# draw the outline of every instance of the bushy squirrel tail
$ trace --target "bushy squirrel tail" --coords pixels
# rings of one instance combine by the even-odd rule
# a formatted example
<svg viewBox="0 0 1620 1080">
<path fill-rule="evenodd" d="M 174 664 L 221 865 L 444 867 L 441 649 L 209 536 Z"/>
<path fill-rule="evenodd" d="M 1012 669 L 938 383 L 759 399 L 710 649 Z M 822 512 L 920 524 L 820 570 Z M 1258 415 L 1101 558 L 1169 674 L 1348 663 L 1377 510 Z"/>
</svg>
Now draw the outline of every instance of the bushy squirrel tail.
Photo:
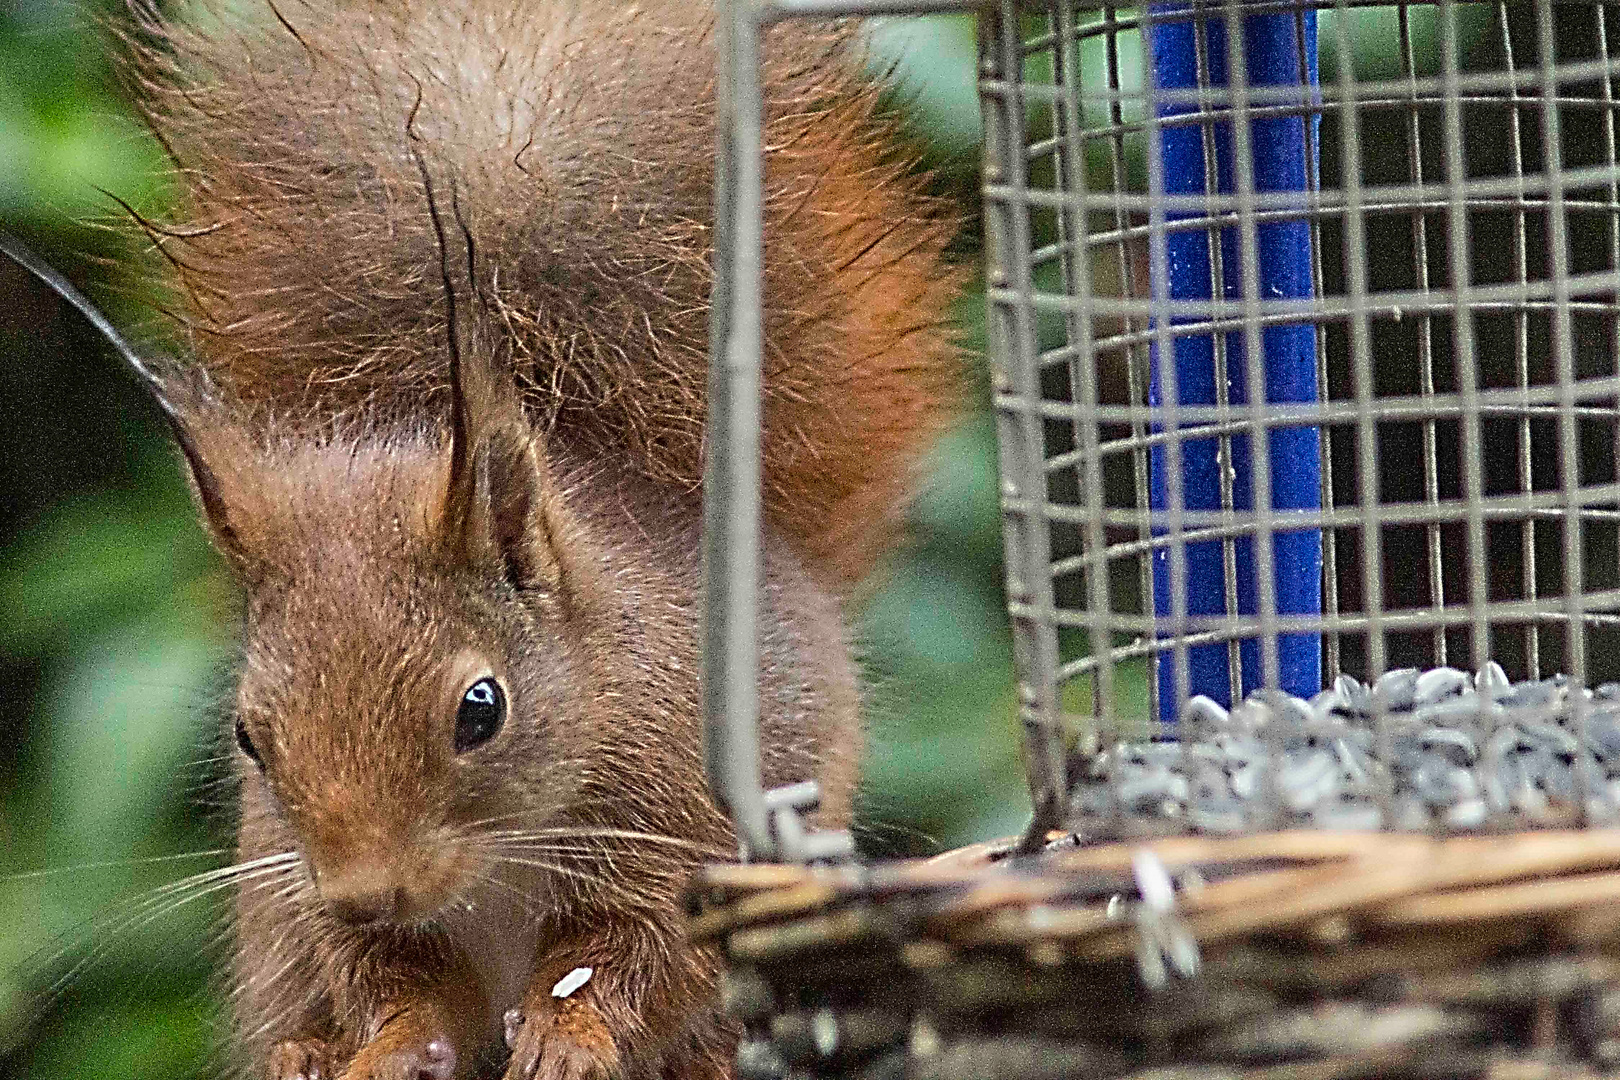
<svg viewBox="0 0 1620 1080">
<path fill-rule="evenodd" d="M 448 406 L 447 304 L 427 190 L 449 223 L 465 339 L 497 353 L 522 385 L 530 418 L 556 442 L 586 455 L 613 455 L 658 481 L 697 488 L 703 448 L 713 227 L 714 73 L 712 11 L 689 0 L 554 0 L 550 2 L 263 0 L 255 12 L 172 21 L 140 8 L 129 70 L 148 120 L 177 165 L 184 196 L 175 217 L 148 223 L 201 362 L 225 393 L 310 422 L 364 410 L 386 423 L 433 422 Z M 766 39 L 766 493 L 768 517 L 831 586 L 853 583 L 888 545 L 916 461 L 953 410 L 960 376 L 946 316 L 959 276 L 941 256 L 956 224 L 895 153 L 872 86 L 851 70 L 847 30 L 779 26 Z"/>
</svg>

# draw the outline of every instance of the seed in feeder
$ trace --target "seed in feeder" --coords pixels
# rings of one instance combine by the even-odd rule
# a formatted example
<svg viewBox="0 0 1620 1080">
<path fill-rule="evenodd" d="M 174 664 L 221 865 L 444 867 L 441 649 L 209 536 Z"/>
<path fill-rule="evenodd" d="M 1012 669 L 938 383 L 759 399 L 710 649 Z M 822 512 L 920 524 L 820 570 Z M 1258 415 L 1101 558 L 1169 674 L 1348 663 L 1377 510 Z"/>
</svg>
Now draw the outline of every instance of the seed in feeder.
<svg viewBox="0 0 1620 1080">
<path fill-rule="evenodd" d="M 1448 667 L 1440 667 L 1423 672 L 1418 677 L 1415 684 L 1415 699 L 1418 706 L 1435 704 L 1454 695 L 1462 693 L 1471 687 L 1473 680 L 1471 676 L 1460 670 Z"/>
<path fill-rule="evenodd" d="M 574 969 L 556 983 L 553 987 L 551 993 L 554 998 L 565 999 L 582 987 L 589 981 L 593 973 L 593 967 L 580 967 Z"/>
<path fill-rule="evenodd" d="M 830 1010 L 824 1008 L 819 1010 L 813 1015 L 811 1023 L 812 1036 L 818 1053 L 823 1057 L 829 1057 L 837 1050 L 839 1042 L 839 1032 L 837 1018 Z"/>
<path fill-rule="evenodd" d="M 1133 871 L 1143 903 L 1153 911 L 1166 912 L 1174 909 L 1174 886 L 1167 869 L 1157 855 L 1146 849 L 1140 849 L 1132 854 Z"/>
</svg>

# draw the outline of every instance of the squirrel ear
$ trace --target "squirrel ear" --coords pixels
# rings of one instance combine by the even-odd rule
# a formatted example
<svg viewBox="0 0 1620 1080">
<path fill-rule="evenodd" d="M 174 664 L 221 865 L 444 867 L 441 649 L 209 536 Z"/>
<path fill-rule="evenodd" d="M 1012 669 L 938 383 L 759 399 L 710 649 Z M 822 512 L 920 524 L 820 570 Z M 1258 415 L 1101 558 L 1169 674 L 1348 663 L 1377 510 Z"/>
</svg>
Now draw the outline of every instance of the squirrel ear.
<svg viewBox="0 0 1620 1080">
<path fill-rule="evenodd" d="M 128 369 L 142 382 L 162 411 L 186 459 L 200 507 L 219 544 L 233 560 L 240 562 L 242 549 L 237 532 L 232 526 L 218 478 L 204 459 L 191 428 L 191 409 L 180 404 L 187 399 L 194 403 L 208 399 L 206 391 L 187 378 L 162 375 L 138 353 L 109 320 L 87 297 L 62 275 L 15 237 L 0 231 L 0 252 L 30 273 L 78 311 L 112 346 Z"/>
<path fill-rule="evenodd" d="M 518 589 L 556 591 L 564 584 L 558 530 L 562 514 L 558 499 L 552 488 L 537 441 L 523 420 L 520 427 L 505 423 L 485 433 L 475 451 L 473 469 L 475 490 L 464 528 L 465 551 L 474 562 L 499 573 Z"/>
<path fill-rule="evenodd" d="M 451 413 L 451 457 L 443 513 L 444 530 L 465 562 L 485 572 L 499 574 L 518 588 L 556 590 L 563 584 L 558 533 L 564 514 L 546 467 L 542 447 L 523 410 L 518 386 L 484 349 L 458 341 L 450 351 Z"/>
<path fill-rule="evenodd" d="M 218 476 L 200 451 L 195 437 L 182 414 L 177 410 L 165 409 L 172 431 L 187 463 L 192 488 L 204 518 L 220 550 L 240 572 L 247 566 L 246 549 L 236 528 Z"/>
<path fill-rule="evenodd" d="M 452 362 L 452 391 L 454 415 L 451 430 L 451 463 L 443 513 L 445 531 L 468 564 L 502 576 L 521 589 L 558 589 L 562 584 L 561 544 L 557 535 L 564 515 L 544 462 L 543 451 L 518 402 L 519 391 L 509 378 L 495 372 L 487 358 L 480 357 L 473 365 Z"/>
</svg>

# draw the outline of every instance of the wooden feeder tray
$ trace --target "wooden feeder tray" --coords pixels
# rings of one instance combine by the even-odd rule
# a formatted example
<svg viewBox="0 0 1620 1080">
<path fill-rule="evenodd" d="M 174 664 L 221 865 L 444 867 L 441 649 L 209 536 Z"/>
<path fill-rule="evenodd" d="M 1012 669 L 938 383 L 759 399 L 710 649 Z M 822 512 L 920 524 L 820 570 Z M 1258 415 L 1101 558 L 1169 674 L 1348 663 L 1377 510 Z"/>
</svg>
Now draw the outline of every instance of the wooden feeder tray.
<svg viewBox="0 0 1620 1080">
<path fill-rule="evenodd" d="M 1044 852 L 1020 858 L 1007 843 L 976 845 L 934 859 L 861 866 L 722 865 L 706 868 L 690 892 L 692 933 L 725 955 L 725 1008 L 746 1027 L 738 1058 L 740 1080 L 824 1076 L 920 1080 L 1104 1078 L 1457 1077 L 1526 1078 L 1620 1075 L 1620 828 L 1452 837 L 1384 833 L 1270 832 L 1227 838 L 1172 836 L 1082 847 L 1071 834 L 1052 834 Z"/>
</svg>

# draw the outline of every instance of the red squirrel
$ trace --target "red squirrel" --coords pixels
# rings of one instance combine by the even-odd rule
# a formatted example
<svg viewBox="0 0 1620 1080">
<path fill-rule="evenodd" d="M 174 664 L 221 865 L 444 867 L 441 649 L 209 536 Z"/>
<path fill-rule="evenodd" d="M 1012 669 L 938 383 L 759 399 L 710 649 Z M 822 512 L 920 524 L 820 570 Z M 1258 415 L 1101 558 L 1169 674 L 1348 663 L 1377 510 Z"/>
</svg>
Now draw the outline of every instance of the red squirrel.
<svg viewBox="0 0 1620 1080">
<path fill-rule="evenodd" d="M 509 7 L 482 0 L 260 0 L 248 10 L 174 19 L 142 6 L 128 36 L 132 92 L 175 164 L 181 199 L 171 218 L 143 221 L 192 354 L 152 376 L 188 463 L 201 515 L 243 589 L 239 682 L 227 723 L 241 783 L 233 1032 L 247 1075 L 279 1080 L 730 1076 L 733 1036 L 717 1012 L 717 960 L 684 940 L 678 895 L 696 865 L 735 854 L 735 835 L 704 786 L 698 687 L 699 513 L 713 229 L 714 13 L 692 0 L 539 0 Z M 893 541 L 904 492 L 921 454 L 951 413 L 959 385 L 947 313 L 960 276 L 942 254 L 955 224 L 897 152 L 874 85 L 857 74 L 847 27 L 784 25 L 766 35 L 765 526 L 761 686 L 765 781 L 820 780 L 823 825 L 850 819 L 861 699 L 843 609 L 855 585 Z"/>
</svg>

